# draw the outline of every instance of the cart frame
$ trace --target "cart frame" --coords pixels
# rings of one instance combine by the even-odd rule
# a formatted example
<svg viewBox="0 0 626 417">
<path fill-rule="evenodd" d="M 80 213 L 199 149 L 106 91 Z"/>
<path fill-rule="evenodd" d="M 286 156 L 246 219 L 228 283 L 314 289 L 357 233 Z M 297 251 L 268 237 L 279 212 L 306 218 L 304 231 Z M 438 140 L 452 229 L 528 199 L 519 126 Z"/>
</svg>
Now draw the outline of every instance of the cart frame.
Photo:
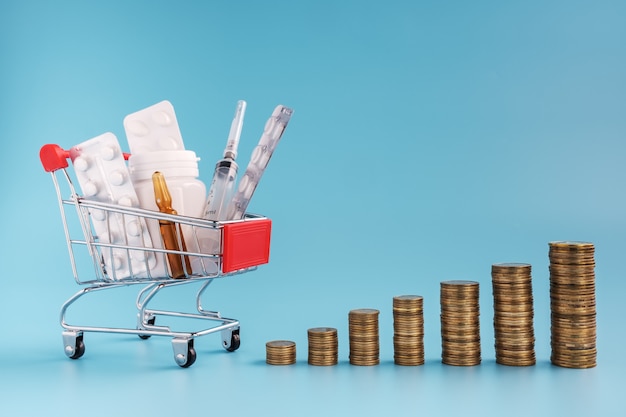
<svg viewBox="0 0 626 417">
<path fill-rule="evenodd" d="M 262 216 L 247 213 L 243 220 L 218 222 L 158 212 L 85 199 L 78 194 L 68 171 L 69 152 L 57 145 L 47 144 L 40 149 L 40 158 L 45 171 L 51 174 L 60 210 L 73 275 L 76 283 L 84 287 L 65 301 L 61 308 L 60 321 L 65 354 L 72 359 L 78 359 L 85 353 L 84 332 L 134 334 L 144 339 L 154 336 L 171 336 L 175 363 L 184 368 L 191 366 L 196 360 L 194 338 L 220 332 L 222 345 L 228 351 L 236 351 L 240 345 L 240 322 L 235 319 L 223 317 L 220 312 L 204 309 L 202 298 L 208 287 L 215 279 L 253 271 L 260 265 L 269 262 L 271 220 Z M 96 212 L 108 220 L 118 216 L 145 221 L 164 221 L 176 224 L 177 238 L 181 243 L 183 227 L 197 241 L 199 232 L 208 232 L 219 239 L 219 249 L 214 253 L 203 253 L 197 251 L 164 249 L 165 245 L 152 235 L 154 247 L 147 247 L 118 243 L 110 236 L 96 236 L 89 218 Z M 135 327 L 111 327 L 70 324 L 67 319 L 68 309 L 78 300 L 91 293 L 125 287 L 131 285 L 142 285 L 136 297 L 137 318 Z M 195 296 L 195 311 L 189 312 L 151 308 L 150 303 L 162 290 L 196 282 L 201 284 Z M 163 265 L 167 265 L 167 257 L 172 255 L 193 258 L 200 269 L 195 266 L 193 271 L 185 269 L 184 278 L 174 278 L 167 272 L 153 275 L 148 260 L 160 256 Z M 156 323 L 157 316 L 204 320 L 212 325 L 193 331 L 180 331 Z M 80 249 L 86 250 L 92 261 L 93 271 L 86 280 L 84 270 L 78 267 L 76 251 Z M 113 259 L 113 251 L 129 264 L 129 273 L 121 276 L 116 275 Z M 139 253 L 145 267 L 138 271 L 132 271 L 131 258 L 135 259 Z M 78 218 L 78 224 L 69 225 L 70 216 L 73 210 L 69 207 L 73 207 Z"/>
</svg>

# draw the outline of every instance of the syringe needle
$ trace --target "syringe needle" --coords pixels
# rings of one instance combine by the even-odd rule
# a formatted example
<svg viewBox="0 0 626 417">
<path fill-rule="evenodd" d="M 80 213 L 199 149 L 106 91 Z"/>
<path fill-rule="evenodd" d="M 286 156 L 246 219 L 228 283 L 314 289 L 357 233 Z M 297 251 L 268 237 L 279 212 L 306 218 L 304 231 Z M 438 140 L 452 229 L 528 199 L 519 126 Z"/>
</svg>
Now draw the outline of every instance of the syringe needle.
<svg viewBox="0 0 626 417">
<path fill-rule="evenodd" d="M 232 122 L 226 147 L 224 153 L 224 158 L 229 158 L 235 161 L 237 154 L 237 150 L 241 134 L 243 123 L 246 107 L 246 102 L 243 100 L 238 101 L 234 117 Z"/>
</svg>

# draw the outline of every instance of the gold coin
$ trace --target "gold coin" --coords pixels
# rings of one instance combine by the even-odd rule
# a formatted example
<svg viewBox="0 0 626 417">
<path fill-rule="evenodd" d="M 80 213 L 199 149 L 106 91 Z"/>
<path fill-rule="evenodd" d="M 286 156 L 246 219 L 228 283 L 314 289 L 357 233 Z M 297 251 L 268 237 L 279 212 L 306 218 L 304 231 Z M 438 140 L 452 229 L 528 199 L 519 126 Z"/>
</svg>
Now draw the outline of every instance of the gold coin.
<svg viewBox="0 0 626 417">
<path fill-rule="evenodd" d="M 282 351 L 282 350 L 296 347 L 296 343 L 289 340 L 274 340 L 270 342 L 268 342 L 264 345 L 269 349 L 277 349 Z"/>
<path fill-rule="evenodd" d="M 534 355 L 527 357 L 523 357 L 521 358 L 516 356 L 512 357 L 500 356 L 496 355 L 496 363 L 501 365 L 512 366 L 532 366 L 536 364 L 536 360 Z"/>
<path fill-rule="evenodd" d="M 366 316 L 364 317 L 370 317 L 375 316 L 376 318 L 379 314 L 379 310 L 375 309 L 366 308 L 362 308 L 360 309 L 355 309 L 350 311 L 349 313 L 349 317 L 354 317 L 354 318 Z"/>
<path fill-rule="evenodd" d="M 442 363 L 453 366 L 475 366 L 480 365 L 481 361 L 480 356 L 472 357 L 464 357 L 458 358 L 447 356 L 442 358 Z"/>
<path fill-rule="evenodd" d="M 535 342 L 533 325 L 534 309 L 533 304 L 531 268 L 527 263 L 525 268 L 492 268 L 492 291 L 494 302 L 494 331 L 496 363 L 512 366 L 527 366 L 534 365 L 536 361 L 534 349 Z"/>
<path fill-rule="evenodd" d="M 348 316 L 349 320 L 348 326 L 349 330 L 349 362 L 354 365 L 360 365 L 364 366 L 377 365 L 379 362 L 379 352 L 380 348 L 378 319 L 379 311 L 375 309 L 356 309 L 350 311 Z"/>
<path fill-rule="evenodd" d="M 280 340 L 266 342 L 266 363 L 273 365 L 289 365 L 296 362 L 296 345 L 294 341 Z"/>
<path fill-rule="evenodd" d="M 397 296 L 393 296 L 393 303 L 396 304 L 408 304 L 410 305 L 419 304 L 421 305 L 423 301 L 423 297 L 419 295 L 401 295 Z"/>
<path fill-rule="evenodd" d="M 479 286 L 479 284 L 477 281 L 463 280 L 450 280 L 446 281 L 442 281 L 441 284 L 442 287 L 460 287 L 464 288 L 466 287 L 475 288 Z"/>
<path fill-rule="evenodd" d="M 551 360 L 554 365 L 572 368 L 587 368 L 596 366 L 596 314 L 594 245 L 589 242 L 551 242 L 549 254 L 551 326 Z"/>
<path fill-rule="evenodd" d="M 321 335 L 319 336 L 326 335 L 335 335 L 337 334 L 337 330 L 336 328 L 328 327 L 317 327 L 315 328 L 311 328 L 307 330 L 308 334 L 311 335 Z"/>
</svg>

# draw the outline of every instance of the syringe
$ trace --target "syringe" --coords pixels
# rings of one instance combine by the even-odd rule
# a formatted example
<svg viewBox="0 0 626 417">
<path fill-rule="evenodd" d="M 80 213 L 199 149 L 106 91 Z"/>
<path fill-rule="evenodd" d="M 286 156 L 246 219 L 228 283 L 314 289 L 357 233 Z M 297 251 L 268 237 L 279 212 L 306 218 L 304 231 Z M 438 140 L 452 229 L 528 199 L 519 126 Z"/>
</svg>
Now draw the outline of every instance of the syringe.
<svg viewBox="0 0 626 417">
<path fill-rule="evenodd" d="M 250 161 L 243 176 L 240 181 L 237 191 L 228 207 L 226 220 L 235 220 L 242 219 L 252 196 L 288 123 L 293 112 L 291 108 L 279 105 L 275 109 L 266 123 L 263 133 L 258 144 L 253 151 Z"/>
<path fill-rule="evenodd" d="M 217 162 L 215 169 L 214 176 L 210 188 L 205 209 L 204 218 L 217 221 L 226 219 L 226 209 L 230 203 L 235 187 L 234 187 L 237 175 L 238 166 L 235 161 L 237 154 L 238 145 L 241 134 L 246 105 L 244 100 L 238 101 L 235 113 L 231 126 L 227 143 L 224 151 L 223 158 Z"/>
</svg>

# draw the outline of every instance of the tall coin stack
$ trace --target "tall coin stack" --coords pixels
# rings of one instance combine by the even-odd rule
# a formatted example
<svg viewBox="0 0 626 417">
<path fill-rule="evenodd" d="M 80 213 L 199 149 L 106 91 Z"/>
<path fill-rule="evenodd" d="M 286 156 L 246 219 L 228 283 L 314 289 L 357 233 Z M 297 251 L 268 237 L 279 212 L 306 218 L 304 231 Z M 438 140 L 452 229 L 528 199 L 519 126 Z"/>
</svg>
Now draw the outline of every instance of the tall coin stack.
<svg viewBox="0 0 626 417">
<path fill-rule="evenodd" d="M 317 327 L 308 329 L 308 344 L 309 348 L 308 355 L 308 362 L 310 365 L 323 366 L 330 366 L 338 364 L 338 344 L 337 329 L 328 327 Z"/>
<path fill-rule="evenodd" d="M 532 288 L 531 265 L 522 263 L 505 263 L 501 264 L 494 264 L 491 271 L 494 302 L 494 326 L 496 363 L 512 366 L 529 366 L 536 364 L 535 351 L 535 342 L 533 320 L 534 314 Z"/>
<path fill-rule="evenodd" d="M 586 242 L 561 242 L 549 242 L 551 318 L 551 362 L 555 365 L 570 368 L 590 368 L 596 366 L 596 317 L 594 244 Z"/>
<path fill-rule="evenodd" d="M 453 280 L 440 282 L 441 324 L 442 348 L 442 362 L 447 365 L 464 366 L 480 365 L 481 361 L 480 327 L 479 320 L 479 283 L 474 281 Z"/>
<path fill-rule="evenodd" d="M 280 340 L 266 342 L 266 363 L 272 365 L 290 365 L 296 363 L 296 345 L 294 341 Z"/>
<path fill-rule="evenodd" d="M 402 295 L 393 298 L 393 319 L 394 335 L 393 339 L 394 347 L 394 361 L 396 365 L 414 366 L 424 364 L 424 340 L 423 296 L 413 295 Z"/>
<path fill-rule="evenodd" d="M 379 364 L 379 353 L 380 349 L 379 342 L 379 327 L 378 323 L 379 311 L 375 309 L 356 309 L 349 312 L 349 358 L 350 364 L 355 365 L 367 366 Z"/>
</svg>

